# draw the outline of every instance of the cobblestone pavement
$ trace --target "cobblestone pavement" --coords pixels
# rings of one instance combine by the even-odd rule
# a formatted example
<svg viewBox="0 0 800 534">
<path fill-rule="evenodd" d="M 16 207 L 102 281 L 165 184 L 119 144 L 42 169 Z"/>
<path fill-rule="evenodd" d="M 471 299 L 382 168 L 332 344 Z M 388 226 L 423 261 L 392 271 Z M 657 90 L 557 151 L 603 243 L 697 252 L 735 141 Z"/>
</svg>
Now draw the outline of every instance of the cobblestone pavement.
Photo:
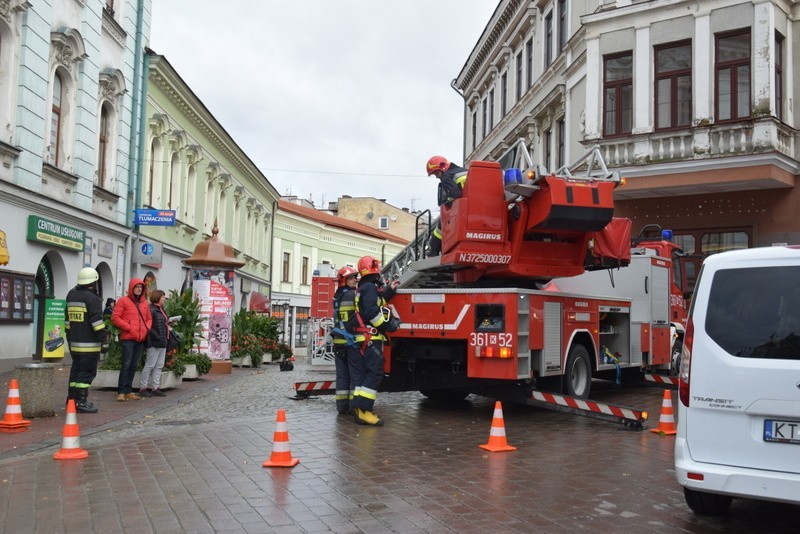
<svg viewBox="0 0 800 534">
<path fill-rule="evenodd" d="M 689 511 L 674 477 L 672 457 L 674 438 L 627 430 L 612 423 L 523 406 L 503 405 L 504 421 L 509 443 L 519 448 L 515 452 L 491 453 L 477 447 L 488 439 L 494 405 L 491 399 L 472 397 L 458 404 L 436 404 L 415 393 L 381 394 L 376 409 L 386 420 L 385 428 L 366 428 L 335 414 L 333 397 L 325 396 L 299 401 L 290 400 L 293 381 L 334 378 L 331 369 L 313 369 L 299 361 L 295 372 L 281 373 L 275 365 L 252 371 L 235 370 L 246 375 L 138 414 L 81 438 L 81 446 L 90 452 L 87 460 L 54 461 L 55 446 L 23 457 L 0 460 L 0 523 L 3 532 L 255 532 L 404 532 L 628 532 L 795 532 L 800 507 L 750 501 L 735 501 L 729 516 L 721 519 L 698 518 Z M 263 468 L 271 453 L 278 409 L 286 410 L 291 453 L 301 461 L 295 468 Z M 596 387 L 597 398 L 649 410 L 656 422 L 662 392 L 651 388 L 620 392 Z"/>
</svg>

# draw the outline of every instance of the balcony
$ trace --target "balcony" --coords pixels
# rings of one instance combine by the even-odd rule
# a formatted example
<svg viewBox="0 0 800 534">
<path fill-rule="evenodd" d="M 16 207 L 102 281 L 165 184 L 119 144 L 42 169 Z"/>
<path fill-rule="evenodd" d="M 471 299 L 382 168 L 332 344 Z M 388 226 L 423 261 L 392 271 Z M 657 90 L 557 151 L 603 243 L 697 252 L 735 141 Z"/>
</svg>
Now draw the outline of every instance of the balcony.
<svg viewBox="0 0 800 534">
<path fill-rule="evenodd" d="M 740 190 L 783 188 L 793 186 L 792 176 L 800 173 L 797 149 L 797 132 L 774 118 L 765 117 L 735 123 L 713 124 L 700 124 L 686 129 L 633 134 L 627 137 L 599 140 L 600 150 L 608 166 L 616 168 L 629 179 L 628 187 L 617 196 L 621 198 L 638 198 L 671 195 L 681 195 Z M 712 175 L 714 171 L 728 171 L 728 178 L 724 179 Z"/>
</svg>

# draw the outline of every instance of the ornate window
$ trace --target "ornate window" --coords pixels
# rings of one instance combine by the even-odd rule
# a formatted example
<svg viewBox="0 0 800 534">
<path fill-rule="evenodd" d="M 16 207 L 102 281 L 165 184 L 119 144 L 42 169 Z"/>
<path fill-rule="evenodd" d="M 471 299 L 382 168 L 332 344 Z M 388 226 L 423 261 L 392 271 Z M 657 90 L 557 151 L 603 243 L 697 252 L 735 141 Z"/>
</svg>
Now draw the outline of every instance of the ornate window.
<svg viewBox="0 0 800 534">
<path fill-rule="evenodd" d="M 97 183 L 102 188 L 108 189 L 108 160 L 110 137 L 110 116 L 111 114 L 108 103 L 101 106 L 98 141 Z"/>
<path fill-rule="evenodd" d="M 716 117 L 717 121 L 732 121 L 750 117 L 751 111 L 751 45 L 750 28 L 734 32 L 716 35 L 715 87 Z"/>
<path fill-rule="evenodd" d="M 684 127 L 690 125 L 692 117 L 692 50 L 690 42 L 671 44 L 655 47 L 655 121 L 657 129 L 662 129 Z"/>
<path fill-rule="evenodd" d="M 632 52 L 622 53 L 604 57 L 603 108 L 603 132 L 605 136 L 613 136 L 629 134 L 632 129 L 632 102 L 633 98 L 632 83 Z"/>
<path fill-rule="evenodd" d="M 783 47 L 784 37 L 776 32 L 774 44 L 775 48 L 775 115 L 779 120 L 783 120 L 783 107 L 784 103 L 783 88 Z"/>
<path fill-rule="evenodd" d="M 61 74 L 57 71 L 53 77 L 52 90 L 51 109 L 50 132 L 47 156 L 47 162 L 59 167 L 63 157 L 61 148 L 62 130 L 62 105 L 64 98 L 64 92 Z"/>
<path fill-rule="evenodd" d="M 73 28 L 50 33 L 51 42 L 50 55 L 50 82 L 46 122 L 49 129 L 46 134 L 47 144 L 44 156 L 45 162 L 70 172 L 69 163 L 72 158 L 72 138 L 74 131 L 74 114 L 77 86 L 76 81 L 80 73 L 80 63 L 87 57 L 83 40 L 79 32 Z"/>
</svg>

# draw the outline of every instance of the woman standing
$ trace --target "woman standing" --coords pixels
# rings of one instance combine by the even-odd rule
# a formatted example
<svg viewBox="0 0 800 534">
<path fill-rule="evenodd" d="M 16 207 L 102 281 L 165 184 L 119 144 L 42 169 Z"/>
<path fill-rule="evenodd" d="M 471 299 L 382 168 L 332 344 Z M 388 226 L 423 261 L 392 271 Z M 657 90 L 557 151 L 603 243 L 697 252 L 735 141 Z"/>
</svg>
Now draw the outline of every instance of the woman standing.
<svg viewBox="0 0 800 534">
<path fill-rule="evenodd" d="M 120 331 L 119 337 L 122 350 L 122 361 L 119 375 L 117 401 L 140 400 L 140 396 L 132 392 L 132 384 L 143 350 L 148 331 L 152 325 L 152 320 L 149 303 L 144 296 L 144 282 L 140 279 L 134 278 L 129 282 L 128 293 L 117 301 L 112 313 L 112 322 Z"/>
<path fill-rule="evenodd" d="M 150 310 L 152 318 L 152 325 L 148 339 L 148 346 L 146 350 L 146 360 L 141 375 L 139 395 L 145 397 L 157 396 L 162 397 L 167 395 L 159 389 L 162 371 L 165 361 L 167 342 L 170 335 L 170 330 L 168 318 L 163 308 L 166 294 L 160 290 L 154 290 L 150 295 Z"/>
</svg>

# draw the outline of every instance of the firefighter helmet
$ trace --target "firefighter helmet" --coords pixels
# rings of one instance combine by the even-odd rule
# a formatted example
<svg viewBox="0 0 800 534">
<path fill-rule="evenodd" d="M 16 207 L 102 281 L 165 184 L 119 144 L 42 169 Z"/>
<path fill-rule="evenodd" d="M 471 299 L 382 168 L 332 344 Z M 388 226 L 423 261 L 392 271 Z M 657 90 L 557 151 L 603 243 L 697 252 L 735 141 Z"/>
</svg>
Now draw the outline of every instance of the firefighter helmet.
<svg viewBox="0 0 800 534">
<path fill-rule="evenodd" d="M 427 163 L 426 168 L 428 176 L 432 175 L 437 171 L 445 171 L 449 167 L 450 163 L 446 158 L 437 155 L 430 158 Z"/>
<path fill-rule="evenodd" d="M 358 262 L 358 272 L 362 277 L 367 275 L 374 274 L 379 274 L 381 269 L 379 260 L 376 259 L 371 256 L 363 256 Z"/>
<path fill-rule="evenodd" d="M 350 266 L 344 266 L 338 271 L 337 276 L 338 286 L 340 287 L 344 285 L 346 281 L 349 277 L 357 275 L 358 271 L 354 267 Z"/>
<path fill-rule="evenodd" d="M 85 267 L 80 270 L 78 276 L 77 281 L 77 285 L 89 285 L 99 280 L 99 275 L 97 271 L 93 268 Z"/>
</svg>

